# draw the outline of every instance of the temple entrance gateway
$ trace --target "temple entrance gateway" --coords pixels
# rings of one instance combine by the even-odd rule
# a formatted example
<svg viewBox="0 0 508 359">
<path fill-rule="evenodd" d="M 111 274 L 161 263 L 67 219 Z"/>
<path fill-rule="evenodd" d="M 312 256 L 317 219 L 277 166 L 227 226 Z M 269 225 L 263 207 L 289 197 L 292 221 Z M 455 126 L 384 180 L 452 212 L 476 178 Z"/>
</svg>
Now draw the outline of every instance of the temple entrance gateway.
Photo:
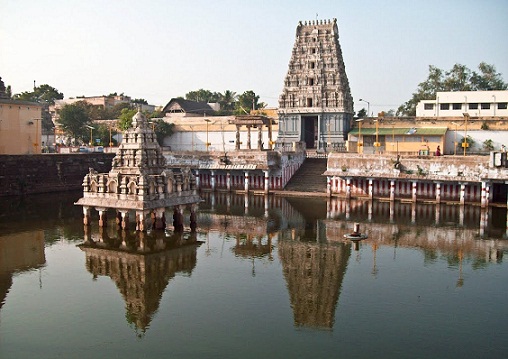
<svg viewBox="0 0 508 359">
<path fill-rule="evenodd" d="M 318 116 L 302 116 L 302 124 L 303 128 L 302 133 L 302 139 L 306 144 L 306 148 L 316 148 L 318 128 Z"/>
</svg>

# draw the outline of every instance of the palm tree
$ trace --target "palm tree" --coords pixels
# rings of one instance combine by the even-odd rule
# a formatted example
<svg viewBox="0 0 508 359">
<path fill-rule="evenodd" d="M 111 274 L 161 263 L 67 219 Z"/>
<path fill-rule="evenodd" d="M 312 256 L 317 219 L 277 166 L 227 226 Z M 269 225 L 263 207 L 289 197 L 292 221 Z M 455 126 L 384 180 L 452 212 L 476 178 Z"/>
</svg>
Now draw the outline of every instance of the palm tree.
<svg viewBox="0 0 508 359">
<path fill-rule="evenodd" d="M 219 102 L 221 106 L 221 109 L 228 111 L 234 110 L 235 106 L 235 103 L 237 99 L 237 94 L 234 92 L 229 90 L 225 90 L 223 94 L 220 94 Z"/>
</svg>

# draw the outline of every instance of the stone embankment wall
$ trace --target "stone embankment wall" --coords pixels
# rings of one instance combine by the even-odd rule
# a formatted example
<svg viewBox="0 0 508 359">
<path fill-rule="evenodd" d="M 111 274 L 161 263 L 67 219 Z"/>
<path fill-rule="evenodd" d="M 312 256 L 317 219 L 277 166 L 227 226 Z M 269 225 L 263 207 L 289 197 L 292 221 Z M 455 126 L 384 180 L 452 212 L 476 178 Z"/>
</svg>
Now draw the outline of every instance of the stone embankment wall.
<svg viewBox="0 0 508 359">
<path fill-rule="evenodd" d="M 110 171 L 114 154 L 99 153 L 81 154 L 52 154 L 30 155 L 0 155 L 0 196 L 42 193 L 76 190 L 81 189 L 84 176 L 88 173 L 91 168 L 101 173 Z"/>
<path fill-rule="evenodd" d="M 492 164 L 492 157 L 486 156 L 402 156 L 397 160 L 396 156 L 361 155 L 339 154 L 334 154 L 329 155 L 327 174 L 342 177 L 355 177 L 407 179 L 443 181 L 459 181 L 480 182 L 484 180 L 508 180 L 508 169 L 501 166 L 497 167 Z"/>
</svg>

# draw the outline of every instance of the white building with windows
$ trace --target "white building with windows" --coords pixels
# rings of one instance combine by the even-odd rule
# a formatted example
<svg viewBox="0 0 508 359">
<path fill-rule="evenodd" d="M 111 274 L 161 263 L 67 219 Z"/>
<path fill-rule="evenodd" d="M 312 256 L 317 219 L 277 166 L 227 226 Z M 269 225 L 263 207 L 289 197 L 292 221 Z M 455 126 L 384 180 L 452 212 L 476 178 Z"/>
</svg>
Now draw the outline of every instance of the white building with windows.
<svg viewBox="0 0 508 359">
<path fill-rule="evenodd" d="M 468 91 L 446 92 L 437 92 L 435 100 L 423 100 L 419 102 L 416 108 L 416 117 L 461 117 L 463 113 L 467 113 L 472 117 L 508 117 L 508 91 L 504 90 L 498 91 Z"/>
</svg>

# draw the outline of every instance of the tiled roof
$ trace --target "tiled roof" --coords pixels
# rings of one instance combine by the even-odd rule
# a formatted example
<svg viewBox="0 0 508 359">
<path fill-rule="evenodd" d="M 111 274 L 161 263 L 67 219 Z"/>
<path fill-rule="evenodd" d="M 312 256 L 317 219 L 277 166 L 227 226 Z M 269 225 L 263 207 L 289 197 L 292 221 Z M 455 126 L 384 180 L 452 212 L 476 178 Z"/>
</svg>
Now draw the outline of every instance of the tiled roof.
<svg viewBox="0 0 508 359">
<path fill-rule="evenodd" d="M 168 104 L 164 107 L 163 112 L 168 112 L 171 106 L 177 103 L 182 110 L 186 113 L 203 114 L 210 114 L 215 111 L 205 102 L 199 102 L 177 98 L 172 98 Z"/>
</svg>

